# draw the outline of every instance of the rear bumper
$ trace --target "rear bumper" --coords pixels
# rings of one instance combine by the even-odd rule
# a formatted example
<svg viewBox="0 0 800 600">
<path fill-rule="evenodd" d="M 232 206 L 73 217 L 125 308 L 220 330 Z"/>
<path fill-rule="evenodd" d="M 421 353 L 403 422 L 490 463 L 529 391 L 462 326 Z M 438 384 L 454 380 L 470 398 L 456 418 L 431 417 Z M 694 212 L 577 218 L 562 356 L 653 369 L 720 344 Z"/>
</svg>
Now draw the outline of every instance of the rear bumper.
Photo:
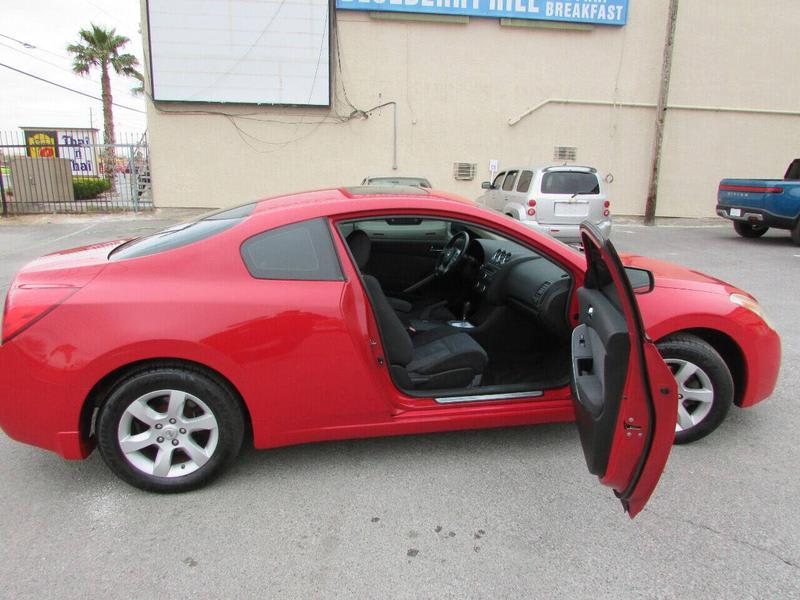
<svg viewBox="0 0 800 600">
<path fill-rule="evenodd" d="M 718 216 L 734 221 L 739 221 L 751 223 L 779 229 L 792 229 L 796 221 L 796 217 L 788 217 L 774 214 L 762 209 L 744 206 L 739 206 L 724 204 L 717 204 L 716 208 L 716 212 Z"/>
<path fill-rule="evenodd" d="M 522 224 L 540 233 L 546 234 L 567 243 L 575 243 L 581 241 L 580 228 L 580 224 L 570 224 L 542 223 L 532 220 L 521 220 Z M 612 224 L 611 219 L 604 219 L 604 220 L 594 223 L 600 230 L 603 236 L 607 238 L 610 234 Z"/>
<path fill-rule="evenodd" d="M 14 440 L 52 451 L 67 459 L 85 459 L 93 449 L 92 443 L 80 434 L 80 417 L 81 401 L 75 396 L 75 387 L 59 381 L 59 376 L 52 377 L 48 369 L 32 364 L 28 356 L 11 342 L 0 346 L 0 429 Z"/>
</svg>

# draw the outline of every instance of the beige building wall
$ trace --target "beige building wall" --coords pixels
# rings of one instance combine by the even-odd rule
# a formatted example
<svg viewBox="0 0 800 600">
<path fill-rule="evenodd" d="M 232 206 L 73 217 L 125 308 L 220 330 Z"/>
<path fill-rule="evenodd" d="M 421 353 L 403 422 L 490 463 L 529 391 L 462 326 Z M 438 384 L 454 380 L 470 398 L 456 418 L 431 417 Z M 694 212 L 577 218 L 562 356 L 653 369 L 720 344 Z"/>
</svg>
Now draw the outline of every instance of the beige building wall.
<svg viewBox="0 0 800 600">
<path fill-rule="evenodd" d="M 499 19 L 472 18 L 465 24 L 374 19 L 367 13 L 337 11 L 341 72 L 333 53 L 335 101 L 331 110 L 197 104 L 147 104 L 154 196 L 157 206 L 226 206 L 286 192 L 359 183 L 365 175 L 398 174 L 427 176 L 436 187 L 476 199 L 492 158 L 502 167 L 553 162 L 554 146 L 577 146 L 577 164 L 588 164 L 614 176 L 609 192 L 615 214 L 643 214 L 653 151 L 654 124 L 669 0 L 630 0 L 630 21 L 623 28 L 597 26 L 586 29 L 502 26 Z M 658 214 L 664 216 L 713 216 L 717 184 L 722 177 L 778 176 L 799 152 L 800 116 L 755 113 L 749 110 L 798 110 L 800 79 L 791 76 L 798 57 L 794 46 L 800 1 L 775 0 L 755 15 L 752 1 L 702 2 L 683 0 L 678 19 L 670 105 L 666 123 Z M 477 178 L 464 183 L 453 179 L 453 162 L 477 163 Z M 396 103 L 359 118 L 343 121 L 354 109 L 365 110 L 389 102 Z M 397 171 L 393 171 L 394 107 L 397 111 Z M 708 107 L 742 109 L 738 112 L 700 110 Z M 510 125 L 511 121 L 539 104 L 539 108 Z"/>
</svg>

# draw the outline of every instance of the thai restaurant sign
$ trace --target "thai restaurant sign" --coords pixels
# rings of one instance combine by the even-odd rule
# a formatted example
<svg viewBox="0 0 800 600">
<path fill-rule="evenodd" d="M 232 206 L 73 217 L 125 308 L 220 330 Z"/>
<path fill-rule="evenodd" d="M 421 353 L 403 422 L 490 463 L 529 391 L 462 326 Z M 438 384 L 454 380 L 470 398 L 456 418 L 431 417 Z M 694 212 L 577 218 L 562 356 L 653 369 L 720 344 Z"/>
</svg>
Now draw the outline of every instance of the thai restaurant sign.
<svg viewBox="0 0 800 600">
<path fill-rule="evenodd" d="M 394 12 L 522 19 L 623 26 L 627 23 L 629 0 L 336 0 L 336 9 L 381 12 Z"/>
<path fill-rule="evenodd" d="M 97 129 L 57 129 L 35 128 L 23 128 L 27 155 L 31 157 L 48 158 L 66 158 L 70 160 L 72 173 L 75 176 L 97 176 L 99 166 L 97 158 Z"/>
</svg>

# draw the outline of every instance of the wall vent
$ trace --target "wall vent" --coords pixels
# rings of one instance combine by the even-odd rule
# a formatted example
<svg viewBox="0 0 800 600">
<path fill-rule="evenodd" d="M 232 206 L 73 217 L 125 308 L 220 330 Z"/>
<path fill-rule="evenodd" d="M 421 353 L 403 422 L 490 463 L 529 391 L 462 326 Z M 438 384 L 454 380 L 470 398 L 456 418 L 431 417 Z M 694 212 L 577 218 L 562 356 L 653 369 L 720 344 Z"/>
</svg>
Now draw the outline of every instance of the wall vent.
<svg viewBox="0 0 800 600">
<path fill-rule="evenodd" d="M 554 149 L 554 160 L 559 161 L 573 161 L 577 160 L 577 147 L 561 146 L 556 146 Z"/>
<path fill-rule="evenodd" d="M 466 181 L 474 180 L 476 173 L 477 166 L 476 163 L 458 162 L 453 163 L 453 173 L 454 179 Z"/>
</svg>

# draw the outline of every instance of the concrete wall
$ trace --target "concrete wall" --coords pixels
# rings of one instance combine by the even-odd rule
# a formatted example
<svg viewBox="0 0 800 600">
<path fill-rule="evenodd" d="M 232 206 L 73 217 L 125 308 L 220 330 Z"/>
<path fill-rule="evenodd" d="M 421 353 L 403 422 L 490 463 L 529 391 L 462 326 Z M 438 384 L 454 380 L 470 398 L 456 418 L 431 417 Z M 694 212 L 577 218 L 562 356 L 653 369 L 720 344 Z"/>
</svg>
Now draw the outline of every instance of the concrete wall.
<svg viewBox="0 0 800 600">
<path fill-rule="evenodd" d="M 631 0 L 629 24 L 621 28 L 598 26 L 585 30 L 501 26 L 499 19 L 471 18 L 467 24 L 379 20 L 365 13 L 337 12 L 342 69 L 333 68 L 335 99 L 332 110 L 196 104 L 147 104 L 154 196 L 158 206 L 225 206 L 284 192 L 357 183 L 366 175 L 392 174 L 394 107 L 380 109 L 367 118 L 339 122 L 355 108 L 366 110 L 388 101 L 398 103 L 397 174 L 428 176 L 435 186 L 473 198 L 481 194 L 480 183 L 489 177 L 488 160 L 499 159 L 501 168 L 527 163 L 552 163 L 554 146 L 577 146 L 577 163 L 592 165 L 616 178 L 609 190 L 615 214 L 643 213 L 651 160 L 668 0 Z M 767 6 L 747 0 L 708 2 L 684 0 L 679 13 L 670 105 L 796 110 L 800 78 L 794 78 L 796 25 L 800 18 L 800 1 L 775 0 Z M 724 176 L 778 176 L 799 152 L 800 117 L 706 111 L 686 108 L 667 112 L 658 214 L 664 216 L 713 216 L 717 183 Z M 549 103 L 510 126 L 508 120 L 549 99 L 642 103 L 653 107 L 595 106 Z M 478 175 L 473 182 L 453 180 L 454 161 L 478 163 Z"/>
</svg>

